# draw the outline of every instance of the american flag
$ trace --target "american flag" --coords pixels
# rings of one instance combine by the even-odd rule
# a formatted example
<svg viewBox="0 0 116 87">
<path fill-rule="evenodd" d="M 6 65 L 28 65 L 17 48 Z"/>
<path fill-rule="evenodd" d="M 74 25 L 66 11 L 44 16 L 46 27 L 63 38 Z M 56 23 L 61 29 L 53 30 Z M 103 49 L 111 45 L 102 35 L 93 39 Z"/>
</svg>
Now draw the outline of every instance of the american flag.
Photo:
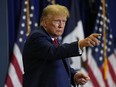
<svg viewBox="0 0 116 87">
<path fill-rule="evenodd" d="M 35 9 L 32 1 L 34 0 L 30 0 L 30 3 L 29 0 L 22 0 L 22 7 L 20 20 L 18 32 L 17 37 L 16 43 L 15 41 L 14 45 L 13 54 L 9 65 L 8 74 L 6 80 L 5 87 L 22 87 L 22 83 L 23 81 L 22 76 L 24 72 L 23 71 L 22 55 L 22 52 L 25 40 L 26 40 L 27 34 L 28 36 L 31 30 L 32 32 L 32 28 L 33 29 L 39 25 L 35 22 L 34 17 L 34 9 Z"/>
<path fill-rule="evenodd" d="M 99 5 L 99 10 L 97 16 L 94 32 L 94 33 L 98 33 L 102 35 L 102 36 L 98 38 L 101 41 L 100 45 L 88 49 L 87 61 L 87 65 L 88 73 L 91 79 L 92 84 L 93 86 L 91 87 L 116 87 L 116 67 L 115 69 L 116 65 L 116 56 L 114 54 L 114 48 L 112 31 L 110 25 L 110 20 L 108 16 L 109 15 L 107 9 L 108 5 L 106 4 L 105 0 L 102 0 L 100 6 Z"/>
</svg>

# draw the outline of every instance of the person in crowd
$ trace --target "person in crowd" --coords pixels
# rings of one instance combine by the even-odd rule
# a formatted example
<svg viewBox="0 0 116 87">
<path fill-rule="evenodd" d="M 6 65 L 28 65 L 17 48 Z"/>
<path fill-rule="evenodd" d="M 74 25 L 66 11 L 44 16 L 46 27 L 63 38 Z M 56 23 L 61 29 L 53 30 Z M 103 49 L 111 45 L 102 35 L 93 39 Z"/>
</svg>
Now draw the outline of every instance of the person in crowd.
<svg viewBox="0 0 116 87">
<path fill-rule="evenodd" d="M 82 51 L 84 47 L 90 46 L 92 47 L 100 44 L 100 41 L 98 40 L 99 34 L 94 33 L 87 37 L 81 40 L 70 43 L 71 44 L 67 43 L 61 44 L 58 39 L 58 37 L 61 37 L 64 31 L 66 22 L 68 17 L 69 17 L 69 13 L 68 9 L 64 6 L 56 4 L 52 5 L 49 5 L 43 9 L 43 10 L 40 21 L 40 25 L 38 28 L 31 32 L 26 41 L 24 46 L 23 53 L 23 62 L 24 68 L 23 83 L 23 87 L 72 87 L 70 86 L 76 87 L 76 85 L 83 85 L 89 81 L 90 80 L 89 76 L 85 74 L 80 71 L 76 71 L 72 68 L 71 68 L 69 63 L 68 60 L 69 57 L 80 56 L 82 55 Z"/>
</svg>

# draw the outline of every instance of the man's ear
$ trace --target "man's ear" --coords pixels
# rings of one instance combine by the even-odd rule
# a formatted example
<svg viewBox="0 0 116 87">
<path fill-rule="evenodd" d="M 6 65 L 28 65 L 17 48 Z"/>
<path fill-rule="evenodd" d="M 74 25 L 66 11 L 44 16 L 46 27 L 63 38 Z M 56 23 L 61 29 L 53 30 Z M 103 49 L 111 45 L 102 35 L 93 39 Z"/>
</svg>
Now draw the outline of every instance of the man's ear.
<svg viewBox="0 0 116 87">
<path fill-rule="evenodd" d="M 43 19 L 43 26 L 46 27 L 47 25 L 47 20 L 45 19 Z"/>
</svg>

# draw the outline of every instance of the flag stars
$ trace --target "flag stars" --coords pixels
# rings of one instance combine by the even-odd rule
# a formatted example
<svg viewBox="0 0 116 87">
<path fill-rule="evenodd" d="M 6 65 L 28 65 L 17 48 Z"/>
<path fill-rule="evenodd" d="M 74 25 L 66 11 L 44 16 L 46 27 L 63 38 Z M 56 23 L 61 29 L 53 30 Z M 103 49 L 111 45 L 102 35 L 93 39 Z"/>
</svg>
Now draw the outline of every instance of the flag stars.
<svg viewBox="0 0 116 87">
<path fill-rule="evenodd" d="M 26 33 L 27 38 L 29 35 L 29 33 Z"/>
<path fill-rule="evenodd" d="M 104 18 L 104 15 L 101 15 L 102 18 Z"/>
<path fill-rule="evenodd" d="M 22 38 L 19 38 L 19 42 L 22 42 L 23 41 Z"/>
<path fill-rule="evenodd" d="M 28 2 L 26 1 L 24 3 L 26 6 Z"/>
<path fill-rule="evenodd" d="M 25 7 L 23 11 L 26 12 L 27 11 Z"/>
<path fill-rule="evenodd" d="M 113 37 L 111 33 L 109 37 L 110 37 L 111 40 Z"/>
<path fill-rule="evenodd" d="M 110 21 L 111 20 L 107 19 L 107 22 L 110 23 Z"/>
<path fill-rule="evenodd" d="M 100 21 L 100 24 L 103 25 L 103 23 L 104 22 Z"/>
<path fill-rule="evenodd" d="M 31 12 L 30 17 L 33 17 L 33 14 Z"/>
<path fill-rule="evenodd" d="M 99 23 L 99 20 L 96 20 L 97 23 Z"/>
<path fill-rule="evenodd" d="M 105 38 L 103 36 L 102 40 L 103 42 Z"/>
<path fill-rule="evenodd" d="M 99 28 L 99 32 L 102 32 L 102 28 Z"/>
<path fill-rule="evenodd" d="M 24 33 L 23 29 L 22 31 L 21 29 L 20 34 L 23 35 Z"/>
<path fill-rule="evenodd" d="M 103 61 L 103 57 L 99 57 L 99 61 Z"/>
<path fill-rule="evenodd" d="M 23 17 L 22 15 L 22 19 L 25 20 L 26 18 L 25 14 Z"/>
<path fill-rule="evenodd" d="M 101 45 L 102 49 L 104 46 L 103 42 Z"/>
<path fill-rule="evenodd" d="M 95 48 L 95 52 L 98 52 L 98 48 Z"/>
<path fill-rule="evenodd" d="M 112 42 L 110 41 L 107 43 L 110 45 L 112 45 Z"/>
<path fill-rule="evenodd" d="M 99 9 L 102 10 L 102 7 L 100 5 Z"/>
<path fill-rule="evenodd" d="M 108 7 L 108 4 L 104 5 L 107 7 Z"/>
<path fill-rule="evenodd" d="M 95 30 L 99 29 L 97 28 L 99 27 L 95 26 Z"/>
<path fill-rule="evenodd" d="M 109 48 L 106 50 L 109 52 L 112 50 Z"/>
<path fill-rule="evenodd" d="M 38 25 L 38 23 L 37 23 L 34 24 L 36 28 Z"/>
<path fill-rule="evenodd" d="M 99 12 L 98 14 L 99 18 L 101 15 Z"/>
<path fill-rule="evenodd" d="M 25 23 L 23 23 L 22 22 L 21 27 L 25 27 Z"/>
<path fill-rule="evenodd" d="M 101 50 L 100 53 L 103 54 L 103 50 Z"/>
<path fill-rule="evenodd" d="M 34 10 L 34 6 L 31 6 L 31 10 Z"/>
<path fill-rule="evenodd" d="M 32 23 L 32 21 L 29 21 L 30 26 Z"/>
<path fill-rule="evenodd" d="M 101 39 L 101 36 L 99 36 L 98 39 Z"/>
</svg>

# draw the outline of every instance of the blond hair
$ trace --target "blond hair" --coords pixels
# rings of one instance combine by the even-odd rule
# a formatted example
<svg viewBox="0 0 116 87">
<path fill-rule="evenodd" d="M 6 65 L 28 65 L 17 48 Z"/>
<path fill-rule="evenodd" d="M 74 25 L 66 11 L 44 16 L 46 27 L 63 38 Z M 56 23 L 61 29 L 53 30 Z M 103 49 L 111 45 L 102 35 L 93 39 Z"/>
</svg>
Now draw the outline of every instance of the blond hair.
<svg viewBox="0 0 116 87">
<path fill-rule="evenodd" d="M 69 13 L 68 9 L 64 6 L 56 4 L 52 4 L 54 5 L 49 5 L 43 9 L 42 15 L 40 19 L 40 25 L 42 25 L 42 23 L 44 20 L 49 14 L 54 16 L 57 15 L 62 15 L 68 17 L 69 17 Z"/>
</svg>

